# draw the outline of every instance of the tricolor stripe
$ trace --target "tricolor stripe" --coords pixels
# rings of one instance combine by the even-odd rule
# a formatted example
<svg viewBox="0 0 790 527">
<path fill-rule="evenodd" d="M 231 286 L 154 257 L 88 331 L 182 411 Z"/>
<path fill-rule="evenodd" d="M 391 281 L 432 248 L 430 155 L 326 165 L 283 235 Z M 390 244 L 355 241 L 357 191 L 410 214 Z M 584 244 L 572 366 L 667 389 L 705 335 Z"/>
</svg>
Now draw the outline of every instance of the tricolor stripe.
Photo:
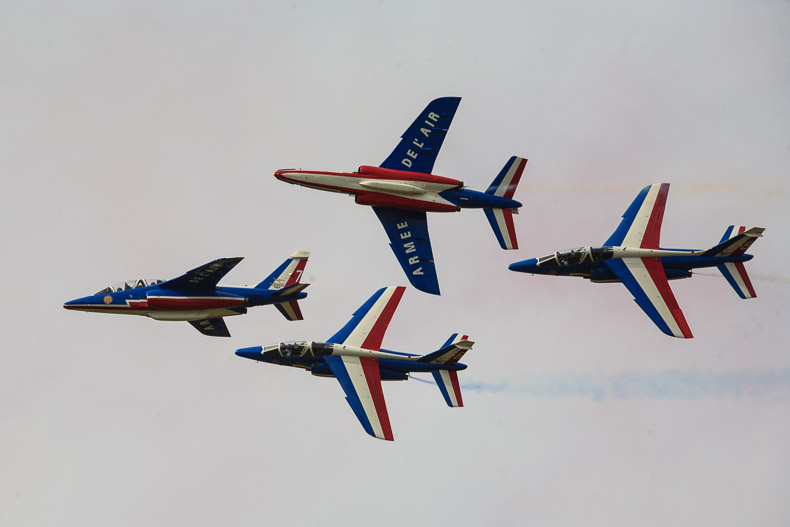
<svg viewBox="0 0 790 527">
<path fill-rule="evenodd" d="M 303 316 L 297 300 L 292 301 L 274 304 L 275 306 L 283 315 L 287 319 L 293 321 L 299 320 L 303 320 Z"/>
<path fill-rule="evenodd" d="M 505 165 L 489 187 L 486 193 L 501 197 L 512 199 L 512 198 L 519 183 L 525 167 L 527 163 L 527 159 L 521 158 L 516 156 L 512 156 Z"/>
<path fill-rule="evenodd" d="M 448 406 L 453 407 L 463 407 L 463 402 L 461 394 L 460 385 L 458 380 L 457 371 L 439 370 L 434 370 L 432 374 Z"/>
<path fill-rule="evenodd" d="M 356 312 L 355 316 L 362 315 L 355 327 L 343 330 L 351 329 L 347 336 L 339 343 L 371 350 L 379 350 L 386 330 L 405 290 L 404 286 L 390 286 L 378 292 L 373 296 L 379 295 L 370 307 L 364 313 Z"/>
<path fill-rule="evenodd" d="M 512 209 L 483 209 L 499 243 L 501 248 L 508 250 L 518 249 L 518 244 L 514 225 Z"/>
<path fill-rule="evenodd" d="M 347 400 L 366 432 L 374 437 L 390 441 L 394 440 L 382 389 L 378 361 L 374 359 L 354 356 L 328 356 L 324 358 L 340 383 L 346 395 Z"/>
<path fill-rule="evenodd" d="M 652 249 L 659 249 L 660 233 L 669 186 L 666 182 L 650 186 L 641 204 L 635 214 L 621 244 L 627 247 L 638 247 Z"/>
<path fill-rule="evenodd" d="M 682 312 L 678 305 L 667 279 L 659 258 L 625 258 L 619 259 L 604 260 L 604 264 L 619 278 L 632 294 L 636 302 L 658 327 L 666 334 L 680 338 L 692 338 L 693 336 Z"/>
<path fill-rule="evenodd" d="M 744 299 L 754 298 L 757 296 L 743 263 L 741 262 L 728 262 L 717 266 L 717 267 L 740 297 Z"/>
</svg>

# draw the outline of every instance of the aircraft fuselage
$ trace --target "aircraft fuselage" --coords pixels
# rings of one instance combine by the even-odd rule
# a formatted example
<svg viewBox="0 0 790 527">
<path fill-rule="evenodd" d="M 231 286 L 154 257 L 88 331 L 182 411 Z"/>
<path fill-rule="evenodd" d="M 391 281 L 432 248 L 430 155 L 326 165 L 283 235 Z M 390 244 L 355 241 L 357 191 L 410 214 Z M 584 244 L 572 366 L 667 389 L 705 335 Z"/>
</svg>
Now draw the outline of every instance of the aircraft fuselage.
<svg viewBox="0 0 790 527">
<path fill-rule="evenodd" d="M 747 254 L 723 257 L 715 256 L 703 256 L 704 250 L 670 249 L 649 249 L 629 247 L 583 247 L 566 251 L 560 251 L 538 258 L 534 258 L 514 263 L 509 266 L 510 270 L 533 274 L 564 276 L 575 276 L 589 279 L 593 282 L 621 282 L 602 262 L 609 259 L 640 258 L 659 258 L 668 280 L 692 277 L 692 269 L 711 267 L 730 262 L 743 262 L 753 259 L 752 255 Z"/>
<path fill-rule="evenodd" d="M 443 363 L 419 362 L 423 356 L 384 350 L 372 350 L 335 343 L 324 343 L 308 341 L 284 342 L 276 345 L 250 347 L 237 350 L 235 355 L 258 361 L 304 369 L 317 376 L 335 377 L 324 360 L 325 356 L 350 356 L 377 359 L 381 375 L 381 380 L 406 380 L 409 372 L 429 372 L 441 370 L 456 371 L 466 369 L 467 365 L 460 363 Z"/>
<path fill-rule="evenodd" d="M 275 296 L 274 291 L 251 288 L 227 286 L 217 286 L 215 290 L 192 295 L 179 291 L 167 289 L 155 285 L 88 296 L 65 303 L 63 308 L 71 310 L 102 313 L 125 314 L 145 316 L 158 320 L 173 321 L 192 321 L 210 318 L 240 315 L 246 313 L 246 308 L 305 298 L 307 294 L 302 292 L 288 296 Z"/>
<path fill-rule="evenodd" d="M 507 198 L 463 188 L 463 181 L 434 175 L 366 166 L 361 166 L 358 172 L 346 173 L 293 170 L 277 170 L 274 176 L 285 182 L 316 189 L 353 195 L 357 204 L 430 212 L 456 212 L 463 208 L 493 208 L 516 209 L 521 206 L 520 202 Z"/>
</svg>

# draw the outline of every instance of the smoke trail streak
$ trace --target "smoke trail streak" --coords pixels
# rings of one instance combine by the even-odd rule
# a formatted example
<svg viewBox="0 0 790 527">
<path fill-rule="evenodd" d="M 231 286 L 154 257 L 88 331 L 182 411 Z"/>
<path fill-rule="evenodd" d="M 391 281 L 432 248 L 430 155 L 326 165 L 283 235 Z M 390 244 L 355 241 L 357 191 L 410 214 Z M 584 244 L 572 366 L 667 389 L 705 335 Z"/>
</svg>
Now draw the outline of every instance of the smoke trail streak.
<svg viewBox="0 0 790 527">
<path fill-rule="evenodd" d="M 482 393 L 497 393 L 557 398 L 561 397 L 588 398 L 594 401 L 600 401 L 606 398 L 615 399 L 693 399 L 759 397 L 771 396 L 782 402 L 790 402 L 790 368 L 785 369 L 716 371 L 704 370 L 668 370 L 652 372 L 635 371 L 614 373 L 586 374 L 548 374 L 528 376 L 515 383 L 506 381 L 498 383 L 473 382 L 462 384 L 462 389 Z"/>
</svg>

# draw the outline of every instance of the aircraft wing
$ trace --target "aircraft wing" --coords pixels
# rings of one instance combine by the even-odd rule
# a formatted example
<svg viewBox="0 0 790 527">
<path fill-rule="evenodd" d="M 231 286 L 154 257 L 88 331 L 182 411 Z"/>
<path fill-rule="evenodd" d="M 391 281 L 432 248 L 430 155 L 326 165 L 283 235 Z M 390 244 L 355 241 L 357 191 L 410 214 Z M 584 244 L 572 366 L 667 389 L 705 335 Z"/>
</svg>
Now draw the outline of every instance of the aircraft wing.
<svg viewBox="0 0 790 527">
<path fill-rule="evenodd" d="M 367 433 L 377 438 L 394 441 L 381 384 L 379 365 L 377 359 L 354 356 L 326 356 L 324 358 L 346 394 L 346 399 L 360 422 Z"/>
<path fill-rule="evenodd" d="M 220 280 L 241 261 L 244 257 L 236 257 L 232 258 L 221 258 L 198 267 L 176 278 L 168 280 L 159 284 L 159 287 L 182 291 L 187 291 L 210 290 L 215 288 Z"/>
<path fill-rule="evenodd" d="M 426 212 L 375 206 L 373 208 L 384 228 L 390 240 L 390 246 L 412 285 L 416 288 L 427 293 L 440 295 L 439 288 L 428 230 Z"/>
<path fill-rule="evenodd" d="M 668 335 L 680 338 L 693 338 L 692 333 L 668 283 L 663 267 L 659 258 L 625 258 L 605 260 L 603 262 L 623 283 L 634 297 L 635 301 L 659 328 L 663 332 Z"/>
<path fill-rule="evenodd" d="M 225 337 L 230 337 L 231 335 L 222 317 L 218 318 L 206 319 L 194 321 L 189 321 L 190 324 L 203 334 L 208 336 Z"/>
<path fill-rule="evenodd" d="M 375 351 L 379 350 L 388 325 L 399 303 L 405 290 L 404 286 L 390 286 L 379 290 L 370 297 L 353 315 L 350 321 L 340 330 L 327 341 L 330 343 L 343 344 Z"/>
<path fill-rule="evenodd" d="M 669 189 L 669 183 L 660 183 L 644 187 L 623 215 L 623 219 L 617 229 L 604 244 L 604 246 L 621 246 L 659 249 L 660 232 L 666 201 Z"/>
<path fill-rule="evenodd" d="M 390 155 L 380 166 L 383 168 L 431 174 L 437 156 L 461 99 L 457 97 L 443 97 L 431 101 L 417 118 L 402 135 L 399 143 Z"/>
</svg>

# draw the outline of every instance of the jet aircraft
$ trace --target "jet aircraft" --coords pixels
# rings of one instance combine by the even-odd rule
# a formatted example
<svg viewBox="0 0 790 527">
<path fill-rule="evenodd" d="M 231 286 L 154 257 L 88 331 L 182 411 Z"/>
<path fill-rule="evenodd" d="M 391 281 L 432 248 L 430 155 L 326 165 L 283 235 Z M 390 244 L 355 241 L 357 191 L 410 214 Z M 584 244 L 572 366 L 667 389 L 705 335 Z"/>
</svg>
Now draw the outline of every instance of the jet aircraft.
<svg viewBox="0 0 790 527">
<path fill-rule="evenodd" d="M 275 177 L 289 183 L 317 189 L 354 195 L 357 204 L 371 206 L 382 224 L 389 238 L 391 248 L 412 285 L 418 289 L 431 294 L 440 294 L 432 250 L 428 232 L 426 212 L 455 212 L 465 208 L 479 208 L 483 209 L 502 249 L 517 249 L 518 245 L 512 215 L 523 205 L 512 198 L 528 160 L 512 156 L 485 192 L 479 192 L 465 188 L 462 181 L 431 174 L 435 161 L 460 101 L 458 97 L 445 97 L 431 101 L 401 137 L 401 141 L 390 155 L 379 167 L 360 166 L 357 172 L 346 173 L 284 169 L 275 172 Z"/>
<path fill-rule="evenodd" d="M 166 280 L 137 279 L 109 286 L 90 296 L 66 302 L 64 309 L 103 313 L 140 315 L 163 321 L 187 321 L 204 335 L 222 337 L 231 336 L 222 317 L 245 314 L 249 307 L 272 304 L 289 320 L 303 320 L 298 300 L 307 297 L 303 291 L 309 284 L 300 283 L 309 255 L 307 251 L 297 251 L 264 280 L 254 287 L 217 286 L 218 282 L 244 258 L 222 258 L 196 268 L 174 279 Z"/>
<path fill-rule="evenodd" d="M 410 372 L 431 372 L 448 406 L 460 408 L 463 404 L 457 372 L 468 367 L 458 362 L 473 345 L 466 335 L 453 334 L 437 351 L 423 356 L 381 349 L 384 334 L 406 287 L 399 286 L 380 289 L 356 311 L 350 321 L 326 342 L 282 342 L 278 344 L 245 348 L 236 351 L 236 355 L 253 360 L 306 369 L 316 376 L 335 377 L 339 382 L 353 411 L 367 433 L 376 438 L 393 441 L 393 435 L 380 381 L 408 380 Z"/>
<path fill-rule="evenodd" d="M 626 211 L 619 226 L 602 247 L 583 247 L 513 263 L 508 267 L 514 271 L 536 274 L 584 277 L 592 282 L 622 282 L 634 297 L 637 304 L 665 334 L 681 338 L 692 338 L 692 334 L 667 280 L 689 278 L 694 268 L 717 267 L 742 299 L 755 298 L 756 294 L 743 264 L 754 257 L 744 253 L 765 229 L 757 227 L 731 226 L 727 228 L 719 244 L 707 250 L 667 249 L 659 247 L 660 232 L 669 186 L 668 182 L 645 187 Z"/>
</svg>

